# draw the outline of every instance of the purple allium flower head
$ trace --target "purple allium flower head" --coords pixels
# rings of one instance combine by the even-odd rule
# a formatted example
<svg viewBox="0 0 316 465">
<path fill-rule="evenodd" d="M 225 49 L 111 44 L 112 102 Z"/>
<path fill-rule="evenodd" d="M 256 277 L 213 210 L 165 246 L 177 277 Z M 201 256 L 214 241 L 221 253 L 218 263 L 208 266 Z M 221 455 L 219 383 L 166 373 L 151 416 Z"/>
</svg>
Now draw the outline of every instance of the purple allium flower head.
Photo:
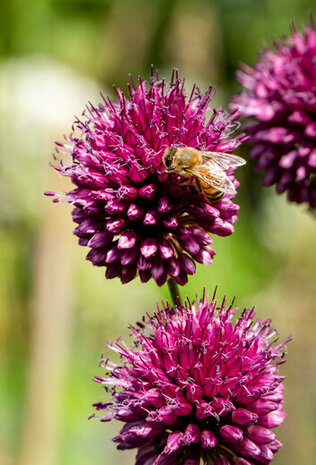
<svg viewBox="0 0 316 465">
<path fill-rule="evenodd" d="M 289 200 L 299 203 L 307 203 L 312 209 L 316 207 L 316 47 L 316 31 L 312 24 L 307 26 L 302 34 L 298 33 L 293 26 L 291 37 L 285 38 L 279 43 L 275 41 L 275 51 L 265 47 L 253 69 L 244 64 L 237 76 L 243 87 L 242 94 L 233 98 L 233 106 L 238 107 L 242 115 L 255 119 L 255 123 L 248 126 L 247 130 L 252 146 L 251 157 L 256 160 L 257 169 L 265 173 L 264 185 L 268 186 L 276 184 L 277 192 L 282 193 L 287 191 Z"/>
<path fill-rule="evenodd" d="M 229 138 L 238 126 L 236 110 L 228 114 L 223 109 L 215 110 L 209 106 L 215 89 L 210 87 L 203 96 L 194 86 L 189 99 L 185 97 L 183 80 L 174 72 L 170 83 L 153 76 L 146 82 L 140 78 L 137 87 L 131 79 L 128 98 L 116 88 L 117 102 L 106 99 L 97 107 L 89 106 L 88 122 L 75 121 L 80 134 L 70 136 L 66 144 L 57 143 L 60 151 L 67 151 L 72 158 L 72 165 L 54 167 L 64 175 L 70 177 L 76 187 L 64 196 L 56 195 L 55 201 L 63 199 L 74 205 L 73 219 L 78 225 L 73 233 L 79 237 L 79 243 L 92 248 L 86 257 L 96 266 L 106 266 L 106 278 L 119 277 L 123 283 L 130 282 L 137 274 L 144 283 L 152 277 L 160 286 L 170 277 L 183 286 L 187 281 L 187 275 L 195 273 L 195 262 L 210 264 L 215 253 L 211 246 L 212 240 L 208 233 L 224 236 L 231 235 L 239 206 L 232 202 L 233 195 L 225 195 L 218 204 L 210 205 L 202 193 L 195 191 L 192 185 L 180 184 L 179 179 L 174 173 L 167 173 L 162 163 L 162 156 L 166 148 L 173 145 L 188 146 L 203 150 L 231 153 L 245 139 L 245 135 Z M 239 186 L 231 170 L 228 174 L 234 185 Z"/>
<path fill-rule="evenodd" d="M 99 402 L 93 405 L 101 412 L 101 421 L 119 420 L 125 423 L 119 435 L 113 439 L 121 450 L 137 448 L 136 465 L 199 465 L 201 459 L 204 465 L 230 465 L 269 464 L 277 450 L 282 446 L 271 429 L 281 424 L 286 416 L 283 410 L 283 377 L 278 373 L 279 365 L 284 362 L 284 346 L 287 341 L 276 344 L 276 332 L 270 325 L 271 320 L 254 319 L 255 311 L 246 309 L 237 317 L 238 308 L 225 307 L 225 299 L 218 308 L 214 297 L 210 303 L 205 295 L 202 300 L 193 305 L 189 303 L 172 308 L 167 304 L 153 316 L 131 328 L 135 343 L 131 348 L 122 342 L 112 343 L 108 346 L 120 355 L 123 362 L 119 365 L 103 358 L 101 363 L 108 371 L 106 378 L 96 376 L 95 380 L 103 384 L 112 397 L 107 403 Z"/>
</svg>

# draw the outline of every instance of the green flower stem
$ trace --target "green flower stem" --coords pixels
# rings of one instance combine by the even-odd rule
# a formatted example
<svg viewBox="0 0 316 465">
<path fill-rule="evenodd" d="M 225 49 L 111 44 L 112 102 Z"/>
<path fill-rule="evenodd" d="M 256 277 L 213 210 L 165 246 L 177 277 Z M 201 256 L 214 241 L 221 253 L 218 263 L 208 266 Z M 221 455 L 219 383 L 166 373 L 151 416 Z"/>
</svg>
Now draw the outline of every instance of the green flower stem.
<svg viewBox="0 0 316 465">
<path fill-rule="evenodd" d="M 172 278 L 171 277 L 168 281 L 168 285 L 170 294 L 173 302 L 174 306 L 177 306 L 182 303 L 178 285 L 174 279 Z"/>
</svg>

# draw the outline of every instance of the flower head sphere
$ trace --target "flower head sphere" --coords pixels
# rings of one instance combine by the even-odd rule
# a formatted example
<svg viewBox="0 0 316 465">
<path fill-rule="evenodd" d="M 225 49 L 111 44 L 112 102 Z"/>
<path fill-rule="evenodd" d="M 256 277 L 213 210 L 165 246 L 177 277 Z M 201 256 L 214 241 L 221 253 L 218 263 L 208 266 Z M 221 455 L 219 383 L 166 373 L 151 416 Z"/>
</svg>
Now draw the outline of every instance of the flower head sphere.
<svg viewBox="0 0 316 465">
<path fill-rule="evenodd" d="M 256 160 L 257 169 L 265 173 L 264 182 L 266 186 L 276 184 L 278 193 L 288 192 L 288 200 L 300 203 L 307 203 L 312 210 L 316 207 L 316 61 L 316 31 L 312 24 L 305 28 L 304 32 L 300 35 L 293 26 L 292 36 L 279 43 L 275 43 L 275 51 L 265 48 L 254 68 L 243 65 L 243 71 L 238 73 L 238 78 L 243 87 L 242 93 L 233 99 L 234 105 L 238 107 L 242 115 L 255 119 L 255 123 L 248 126 L 248 132 L 252 146 L 251 157 Z"/>
<path fill-rule="evenodd" d="M 275 332 L 269 321 L 254 320 L 254 309 L 243 311 L 239 317 L 234 316 L 238 309 L 231 307 L 225 308 L 225 300 L 218 309 L 214 296 L 211 302 L 205 297 L 194 305 L 188 304 L 174 308 L 166 306 L 131 330 L 135 340 L 134 347 L 130 348 L 122 342 L 109 344 L 111 349 L 119 353 L 123 361 L 120 366 L 104 359 L 100 362 L 108 371 L 106 378 L 96 377 L 96 381 L 102 383 L 112 396 L 109 402 L 95 404 L 96 408 L 102 412 L 101 421 L 119 420 L 125 423 L 119 435 L 113 439 L 121 450 L 137 448 L 136 465 L 199 465 L 201 460 L 204 465 L 250 465 L 269 464 L 281 445 L 271 428 L 281 425 L 285 417 L 283 409 L 283 377 L 278 374 L 279 364 L 283 363 L 285 341 L 276 345 Z"/>
<path fill-rule="evenodd" d="M 174 71 L 170 84 L 152 75 L 147 84 L 140 77 L 138 87 L 131 81 L 129 86 L 130 98 L 125 97 L 121 91 L 116 89 L 118 101 L 105 100 L 97 108 L 91 105 L 88 109 L 90 118 L 85 122 L 77 121 L 76 125 L 80 132 L 79 137 L 71 135 L 67 144 L 58 144 L 60 152 L 66 149 L 72 158 L 72 165 L 54 167 L 64 175 L 70 177 L 76 187 L 64 196 L 56 196 L 55 202 L 63 198 L 74 205 L 73 219 L 78 225 L 73 233 L 79 237 L 79 243 L 92 248 L 86 257 L 96 266 L 106 266 L 106 278 L 119 277 L 123 283 L 130 282 L 137 274 L 144 283 L 152 278 L 161 286 L 170 276 L 183 286 L 187 281 L 187 275 L 195 273 L 195 261 L 211 265 L 214 252 L 210 245 L 212 241 L 208 233 L 224 236 L 231 234 L 239 207 L 231 201 L 234 195 L 225 195 L 221 201 L 213 205 L 209 204 L 203 194 L 186 183 L 180 183 L 176 173 L 167 173 L 162 162 L 163 152 L 170 146 L 190 146 L 201 150 L 231 153 L 245 139 L 245 135 L 229 138 L 238 125 L 236 112 L 229 113 L 209 108 L 214 90 L 211 86 L 203 96 L 194 87 L 188 100 L 184 93 L 184 83 Z M 230 170 L 229 176 L 234 185 L 239 186 Z"/>
</svg>

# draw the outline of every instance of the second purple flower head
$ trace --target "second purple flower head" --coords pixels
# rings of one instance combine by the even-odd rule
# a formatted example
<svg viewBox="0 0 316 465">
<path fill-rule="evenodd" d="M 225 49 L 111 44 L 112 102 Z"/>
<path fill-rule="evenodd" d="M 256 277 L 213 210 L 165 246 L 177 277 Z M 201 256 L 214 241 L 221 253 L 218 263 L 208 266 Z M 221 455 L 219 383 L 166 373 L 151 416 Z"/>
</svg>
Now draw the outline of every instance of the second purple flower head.
<svg viewBox="0 0 316 465">
<path fill-rule="evenodd" d="M 113 439 L 119 450 L 137 449 L 136 465 L 244 465 L 268 465 L 282 445 L 271 428 L 281 425 L 286 415 L 283 409 L 283 377 L 279 373 L 279 365 L 284 362 L 285 344 L 290 338 L 276 344 L 278 337 L 269 320 L 255 319 L 255 309 L 245 310 L 237 317 L 238 308 L 226 307 L 224 302 L 218 307 L 216 301 L 203 298 L 194 305 L 188 304 L 173 308 L 168 305 L 133 328 L 134 345 L 130 347 L 122 341 L 108 345 L 122 357 L 119 365 L 103 358 L 101 365 L 107 369 L 106 377 L 95 377 L 111 395 L 110 399 L 94 404 L 101 414 L 100 421 L 120 420 L 125 424 L 118 435 Z"/>
<path fill-rule="evenodd" d="M 233 106 L 237 106 L 241 114 L 252 119 L 246 130 L 249 135 L 252 148 L 250 155 L 256 162 L 257 169 L 264 173 L 264 186 L 270 186 L 275 184 L 278 193 L 287 192 L 289 201 L 307 204 L 311 210 L 316 210 L 316 59 L 316 29 L 311 22 L 300 34 L 293 25 L 291 36 L 283 38 L 280 42 L 275 42 L 273 49 L 265 47 L 253 68 L 243 65 L 237 76 L 242 86 L 242 92 L 232 100 Z"/>
<path fill-rule="evenodd" d="M 236 112 L 227 113 L 221 109 L 215 110 L 209 106 L 215 89 L 210 87 L 203 96 L 195 87 L 187 100 L 184 91 L 184 81 L 174 72 L 170 84 L 152 75 L 147 83 L 140 78 L 137 86 L 131 79 L 128 98 L 116 88 L 117 102 L 106 99 L 96 107 L 89 105 L 87 122 L 77 120 L 75 124 L 80 134 L 71 134 L 66 143 L 57 143 L 60 151 L 66 151 L 72 158 L 72 165 L 54 167 L 64 175 L 70 177 L 76 187 L 64 196 L 56 195 L 55 202 L 63 198 L 74 206 L 73 219 L 78 225 L 73 233 L 79 237 L 79 243 L 91 249 L 86 258 L 95 265 L 106 267 L 106 278 L 119 277 L 124 284 L 138 276 L 144 283 L 152 277 L 160 287 L 171 277 L 181 285 L 186 284 L 189 274 L 195 274 L 195 262 L 210 264 L 215 253 L 211 246 L 212 240 L 208 233 L 224 236 L 231 234 L 239 207 L 232 200 L 235 194 L 226 194 L 219 202 L 211 204 L 202 193 L 189 183 L 180 183 L 178 174 L 166 172 L 162 160 L 163 154 L 168 147 L 187 146 L 200 150 L 232 153 L 245 138 L 245 135 L 229 138 L 238 126 Z M 228 176 L 233 186 L 237 187 L 238 183 L 230 169 Z"/>
</svg>

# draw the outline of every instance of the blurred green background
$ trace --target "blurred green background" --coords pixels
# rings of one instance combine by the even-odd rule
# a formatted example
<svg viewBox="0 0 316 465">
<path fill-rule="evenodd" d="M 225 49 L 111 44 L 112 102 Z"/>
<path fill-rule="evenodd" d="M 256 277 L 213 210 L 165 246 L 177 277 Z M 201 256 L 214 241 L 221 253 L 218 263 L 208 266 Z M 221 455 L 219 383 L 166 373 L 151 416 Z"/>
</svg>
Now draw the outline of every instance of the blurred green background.
<svg viewBox="0 0 316 465">
<path fill-rule="evenodd" d="M 61 140 L 63 133 L 69 133 L 75 113 L 79 117 L 87 101 L 99 102 L 99 90 L 113 97 L 112 82 L 125 89 L 128 75 L 148 77 L 151 62 L 160 70 L 160 74 L 169 78 L 174 65 L 186 77 L 188 92 L 195 81 L 203 91 L 211 82 L 219 89 L 214 105 L 227 104 L 229 97 L 240 89 L 234 77 L 240 60 L 252 65 L 262 44 L 289 32 L 289 22 L 294 19 L 298 28 L 302 27 L 313 1 L 295 0 L 159 0 L 5 0 L 0 3 L 0 263 L 0 463 L 4 465 L 41 465 L 132 464 L 134 452 L 117 452 L 111 440 L 121 426 L 86 419 L 93 411 L 91 404 L 105 398 L 104 390 L 91 381 L 94 375 L 103 375 L 97 365 L 106 340 L 128 335 L 127 325 L 154 309 L 156 302 L 168 296 L 167 288 L 157 289 L 153 283 L 142 285 L 137 280 L 123 287 L 117 280 L 105 282 L 103 270 L 94 267 L 84 259 L 88 250 L 77 246 L 68 205 L 54 205 L 42 195 L 45 190 L 67 190 L 70 186 L 48 166 L 56 139 Z M 237 175 L 241 182 L 237 200 L 241 207 L 235 233 L 230 238 L 214 238 L 216 254 L 213 266 L 200 268 L 182 291 L 183 296 L 201 294 L 204 285 L 212 291 L 218 284 L 218 296 L 236 297 L 237 306 L 255 306 L 261 317 L 271 317 L 283 339 L 292 331 L 294 340 L 289 346 L 288 363 L 281 368 L 287 377 L 285 395 L 288 418 L 277 434 L 284 445 L 273 463 L 280 465 L 312 465 L 316 455 L 315 372 L 315 280 L 316 262 L 315 219 L 302 207 L 287 204 L 285 197 L 278 197 L 273 189 L 264 189 L 250 161 Z M 247 158 L 247 147 L 238 152 Z"/>
</svg>

